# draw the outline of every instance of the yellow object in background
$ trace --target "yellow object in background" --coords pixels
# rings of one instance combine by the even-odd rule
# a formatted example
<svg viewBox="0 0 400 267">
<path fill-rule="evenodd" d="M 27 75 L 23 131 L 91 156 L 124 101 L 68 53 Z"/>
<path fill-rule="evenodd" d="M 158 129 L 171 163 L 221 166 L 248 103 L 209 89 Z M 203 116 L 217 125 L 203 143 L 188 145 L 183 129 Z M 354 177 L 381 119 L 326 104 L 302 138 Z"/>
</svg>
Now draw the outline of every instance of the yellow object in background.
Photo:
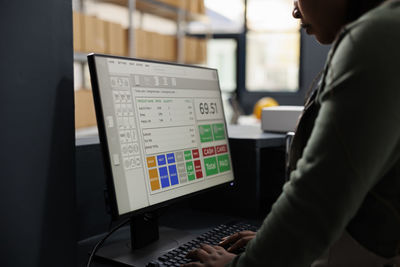
<svg viewBox="0 0 400 267">
<path fill-rule="evenodd" d="M 273 98 L 269 97 L 264 97 L 260 99 L 259 99 L 254 106 L 253 113 L 253 114 L 257 119 L 261 119 L 262 108 L 277 106 L 280 104 Z"/>
</svg>

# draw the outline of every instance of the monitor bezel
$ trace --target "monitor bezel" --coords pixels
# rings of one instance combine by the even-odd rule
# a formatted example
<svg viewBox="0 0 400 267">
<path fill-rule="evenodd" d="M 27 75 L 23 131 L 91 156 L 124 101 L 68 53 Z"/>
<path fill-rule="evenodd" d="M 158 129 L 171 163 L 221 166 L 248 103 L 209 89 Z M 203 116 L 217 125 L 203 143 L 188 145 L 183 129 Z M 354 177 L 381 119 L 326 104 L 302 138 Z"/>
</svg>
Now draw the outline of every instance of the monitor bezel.
<svg viewBox="0 0 400 267">
<path fill-rule="evenodd" d="M 105 172 L 107 190 L 111 214 L 113 220 L 134 216 L 149 212 L 153 212 L 161 208 L 165 207 L 182 200 L 220 188 L 231 187 L 234 185 L 235 181 L 234 169 L 229 140 L 226 121 L 224 116 L 224 125 L 226 134 L 228 138 L 227 146 L 228 146 L 229 155 L 232 166 L 231 171 L 233 177 L 232 181 L 225 182 L 202 190 L 190 193 L 139 209 L 121 214 L 119 214 L 118 204 L 117 200 L 111 161 L 108 143 L 106 135 L 106 130 L 98 80 L 96 64 L 96 57 L 111 58 L 118 59 L 131 60 L 143 62 L 163 64 L 167 65 L 182 66 L 211 70 L 216 71 L 217 77 L 219 82 L 218 73 L 217 69 L 186 64 L 181 64 L 154 60 L 150 60 L 138 58 L 117 56 L 104 54 L 91 53 L 87 55 L 93 94 L 98 131 L 102 152 L 103 164 Z M 220 84 L 218 83 L 220 97 L 222 102 L 222 94 Z M 224 108 L 222 104 L 222 111 L 224 115 Z"/>
</svg>

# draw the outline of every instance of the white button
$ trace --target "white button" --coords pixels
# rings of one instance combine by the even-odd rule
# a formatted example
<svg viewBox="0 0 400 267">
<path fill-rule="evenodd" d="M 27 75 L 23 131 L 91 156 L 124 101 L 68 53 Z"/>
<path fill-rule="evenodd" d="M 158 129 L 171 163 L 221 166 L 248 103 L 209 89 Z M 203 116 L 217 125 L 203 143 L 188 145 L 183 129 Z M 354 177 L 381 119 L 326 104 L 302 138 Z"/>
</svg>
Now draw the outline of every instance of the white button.
<svg viewBox="0 0 400 267">
<path fill-rule="evenodd" d="M 125 144 L 121 146 L 122 150 L 123 157 L 124 156 L 128 156 L 129 152 L 129 146 Z"/>
<path fill-rule="evenodd" d="M 134 141 L 132 142 L 137 141 L 137 135 L 135 130 L 131 131 L 132 141 Z"/>
<path fill-rule="evenodd" d="M 135 85 L 140 85 L 140 77 L 137 75 L 135 75 Z"/>
<path fill-rule="evenodd" d="M 176 78 L 172 77 L 174 78 L 171 78 L 172 84 L 174 86 L 178 85 L 177 84 Z"/>
<path fill-rule="evenodd" d="M 128 158 L 124 158 L 124 163 L 125 169 L 131 169 L 131 160 Z"/>
<path fill-rule="evenodd" d="M 126 143 L 126 138 L 125 131 L 120 131 L 120 143 Z"/>
<path fill-rule="evenodd" d="M 122 114 L 121 104 L 116 104 L 115 107 L 117 116 L 119 117 L 123 115 Z"/>
<path fill-rule="evenodd" d="M 120 103 L 121 99 L 120 95 L 118 91 L 113 91 L 114 104 L 115 103 L 117 104 Z"/>
<path fill-rule="evenodd" d="M 123 82 L 121 78 L 118 78 L 117 81 L 118 86 L 122 87 L 123 86 Z"/>
<path fill-rule="evenodd" d="M 123 79 L 123 80 L 124 85 L 123 83 L 124 87 L 129 87 L 129 79 L 125 79 L 127 78 Z"/>
<path fill-rule="evenodd" d="M 135 154 L 139 154 L 139 145 L 136 143 L 134 143 L 133 146 L 133 153 Z"/>
<path fill-rule="evenodd" d="M 132 97 L 129 91 L 126 92 L 126 97 L 127 103 L 132 103 Z"/>
<path fill-rule="evenodd" d="M 134 149 L 133 144 L 129 144 L 128 147 L 128 153 L 131 157 L 133 155 L 134 151 Z"/>
<path fill-rule="evenodd" d="M 136 127 L 135 126 L 135 121 L 133 117 L 129 117 L 129 124 L 131 127 L 132 128 Z"/>
<path fill-rule="evenodd" d="M 115 166 L 116 166 L 120 165 L 120 161 L 119 156 L 118 154 L 113 154 L 113 161 Z"/>
<path fill-rule="evenodd" d="M 129 143 L 132 142 L 132 138 L 131 131 L 130 132 L 129 130 L 125 132 L 126 141 Z"/>
<path fill-rule="evenodd" d="M 111 84 L 114 88 L 117 84 L 116 78 L 111 78 Z"/>
<path fill-rule="evenodd" d="M 132 105 L 127 105 L 128 107 L 128 114 L 129 116 L 133 116 L 134 115 L 134 111 Z"/>
<path fill-rule="evenodd" d="M 121 101 L 121 103 L 126 103 L 126 99 L 127 101 L 125 91 L 120 91 Z"/>
<path fill-rule="evenodd" d="M 137 167 L 141 166 L 141 161 L 140 156 L 136 156 L 135 158 L 136 162 L 136 166 L 139 166 Z"/>
<path fill-rule="evenodd" d="M 109 128 L 113 128 L 114 127 L 114 123 L 113 118 L 112 116 L 107 116 L 107 120 L 106 118 L 107 122 L 108 129 Z"/>
<path fill-rule="evenodd" d="M 117 120 L 119 129 L 123 129 L 124 128 L 123 119 L 122 117 L 118 117 Z"/>
<path fill-rule="evenodd" d="M 129 118 L 128 117 L 124 117 L 123 120 L 124 127 L 125 129 L 129 129 L 130 127 L 129 122 Z"/>
<path fill-rule="evenodd" d="M 154 76 L 154 78 L 155 86 L 159 86 L 159 78 L 156 76 Z"/>
<path fill-rule="evenodd" d="M 122 116 L 128 116 L 129 112 L 128 114 L 128 109 L 126 104 L 122 104 L 121 107 L 122 112 Z"/>
</svg>

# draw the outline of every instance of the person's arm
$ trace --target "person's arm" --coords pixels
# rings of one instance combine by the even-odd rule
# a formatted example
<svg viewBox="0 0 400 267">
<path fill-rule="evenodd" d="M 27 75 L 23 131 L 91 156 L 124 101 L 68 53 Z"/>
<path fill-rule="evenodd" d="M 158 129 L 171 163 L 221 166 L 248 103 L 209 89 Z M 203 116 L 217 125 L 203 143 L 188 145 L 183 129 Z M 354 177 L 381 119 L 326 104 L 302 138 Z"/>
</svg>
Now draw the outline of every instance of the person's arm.
<svg viewBox="0 0 400 267">
<path fill-rule="evenodd" d="M 228 266 L 246 267 L 259 266 L 308 266 L 326 250 L 342 233 L 361 205 L 366 195 L 398 158 L 400 129 L 400 56 L 397 50 L 400 40 L 400 34 L 395 32 L 392 27 L 372 21 L 367 25 L 359 26 L 351 31 L 342 41 L 332 61 L 332 65 L 327 77 L 326 89 L 319 97 L 321 108 L 310 138 L 295 171 L 291 175 L 291 179 L 285 186 L 282 194 L 274 205 L 255 238 L 247 245 L 246 252 L 236 257 Z"/>
</svg>

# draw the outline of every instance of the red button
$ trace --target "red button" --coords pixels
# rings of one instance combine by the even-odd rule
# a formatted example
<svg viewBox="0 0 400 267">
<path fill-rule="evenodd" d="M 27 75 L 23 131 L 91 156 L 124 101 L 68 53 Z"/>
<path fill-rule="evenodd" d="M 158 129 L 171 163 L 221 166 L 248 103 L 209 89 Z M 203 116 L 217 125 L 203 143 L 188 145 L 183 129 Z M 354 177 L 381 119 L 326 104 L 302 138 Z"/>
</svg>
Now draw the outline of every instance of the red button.
<svg viewBox="0 0 400 267">
<path fill-rule="evenodd" d="M 196 178 L 198 179 L 203 177 L 202 171 L 198 171 L 200 172 L 196 172 Z"/>
<path fill-rule="evenodd" d="M 215 155 L 215 147 L 206 147 L 208 148 L 203 148 L 202 151 L 203 151 L 203 155 L 204 157 L 208 156 Z"/>
<path fill-rule="evenodd" d="M 228 151 L 227 145 L 219 145 L 221 146 L 216 146 L 216 153 L 218 154 L 227 153 Z"/>
<path fill-rule="evenodd" d="M 199 158 L 199 150 L 197 149 L 196 149 L 192 150 L 193 159 L 194 158 Z"/>
<path fill-rule="evenodd" d="M 195 160 L 197 161 L 194 161 L 195 172 L 197 172 L 203 170 L 201 168 L 201 164 L 200 160 Z"/>
</svg>

